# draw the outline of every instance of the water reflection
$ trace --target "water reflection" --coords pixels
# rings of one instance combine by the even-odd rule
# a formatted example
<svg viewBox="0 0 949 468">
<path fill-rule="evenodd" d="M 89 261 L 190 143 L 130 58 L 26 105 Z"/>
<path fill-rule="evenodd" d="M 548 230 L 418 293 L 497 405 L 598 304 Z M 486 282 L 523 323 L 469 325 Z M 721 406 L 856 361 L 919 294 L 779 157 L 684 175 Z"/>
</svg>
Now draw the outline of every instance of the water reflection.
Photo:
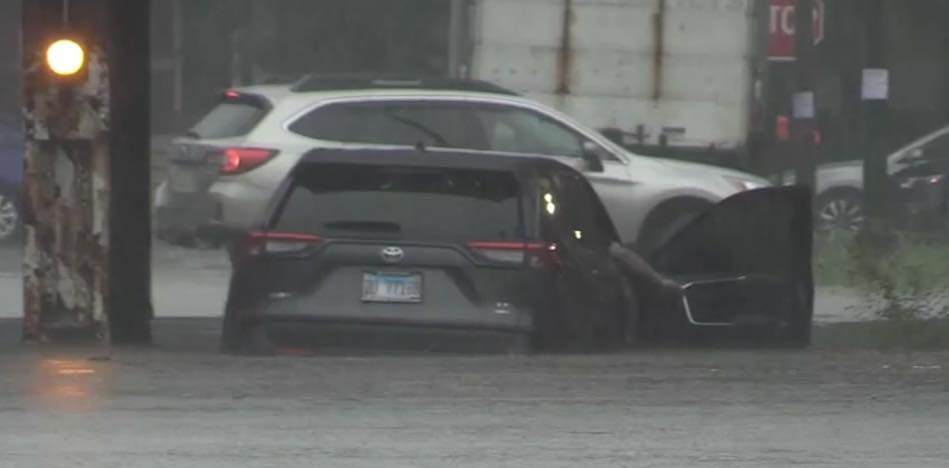
<svg viewBox="0 0 949 468">
<path fill-rule="evenodd" d="M 84 359 L 53 359 L 48 358 L 40 360 L 31 383 L 30 394 L 37 398 L 47 401 L 57 406 L 61 405 L 67 409 L 76 410 L 89 409 L 89 404 L 95 400 L 99 393 L 99 388 L 104 376 L 103 372 Z"/>
</svg>

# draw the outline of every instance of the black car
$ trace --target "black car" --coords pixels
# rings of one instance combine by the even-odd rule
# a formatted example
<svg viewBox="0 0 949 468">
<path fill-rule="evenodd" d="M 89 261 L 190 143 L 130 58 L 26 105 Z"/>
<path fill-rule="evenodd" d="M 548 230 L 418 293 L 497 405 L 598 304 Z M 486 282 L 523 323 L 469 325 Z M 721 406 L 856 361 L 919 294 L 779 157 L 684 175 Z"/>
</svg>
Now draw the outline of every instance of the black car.
<svg viewBox="0 0 949 468">
<path fill-rule="evenodd" d="M 279 188 L 260 222 L 231 246 L 233 270 L 224 321 L 222 346 L 229 351 L 269 352 L 280 347 L 408 347 L 414 349 L 501 350 L 545 350 L 616 346 L 625 342 L 635 325 L 636 308 L 630 286 L 611 257 L 610 248 L 619 239 L 607 214 L 588 182 L 575 170 L 550 159 L 501 155 L 428 153 L 423 150 L 317 150 L 306 155 Z"/>
</svg>

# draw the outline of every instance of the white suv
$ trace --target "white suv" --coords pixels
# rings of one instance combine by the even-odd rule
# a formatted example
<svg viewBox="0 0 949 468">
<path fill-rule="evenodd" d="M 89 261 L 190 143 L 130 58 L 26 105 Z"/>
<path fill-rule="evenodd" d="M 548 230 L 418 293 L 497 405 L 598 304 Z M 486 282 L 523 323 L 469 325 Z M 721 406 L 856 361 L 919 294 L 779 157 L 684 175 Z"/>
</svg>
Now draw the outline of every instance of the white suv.
<svg viewBox="0 0 949 468">
<path fill-rule="evenodd" d="M 467 80 L 380 78 L 353 76 L 311 76 L 291 85 L 260 85 L 226 91 L 218 104 L 185 136 L 176 140 L 167 179 L 155 194 L 158 234 L 167 239 L 188 239 L 205 225 L 219 223 L 237 228 L 251 223 L 269 200 L 274 189 L 304 153 L 318 147 L 420 147 L 426 151 L 457 150 L 502 152 L 517 155 L 539 155 L 555 158 L 581 170 L 597 190 L 625 242 L 637 244 L 644 252 L 653 249 L 693 216 L 711 204 L 740 191 L 767 186 L 768 181 L 749 174 L 705 165 L 661 160 L 630 154 L 597 132 L 578 123 L 562 113 L 488 83 Z"/>
</svg>

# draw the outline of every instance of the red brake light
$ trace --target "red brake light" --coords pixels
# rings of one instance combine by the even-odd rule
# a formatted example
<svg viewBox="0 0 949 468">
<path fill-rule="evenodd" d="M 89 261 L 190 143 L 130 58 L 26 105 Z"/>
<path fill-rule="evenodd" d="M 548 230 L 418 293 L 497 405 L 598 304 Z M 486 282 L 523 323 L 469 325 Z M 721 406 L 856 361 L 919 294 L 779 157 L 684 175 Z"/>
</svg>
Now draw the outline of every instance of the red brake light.
<svg viewBox="0 0 949 468">
<path fill-rule="evenodd" d="M 312 245 L 321 242 L 322 238 L 316 235 L 300 233 L 264 232 L 251 232 L 245 237 L 244 253 L 249 256 L 255 256 L 264 253 L 289 253 L 302 251 Z"/>
<path fill-rule="evenodd" d="M 532 268 L 559 268 L 560 262 L 556 244 L 550 243 L 528 242 L 510 242 L 474 241 L 467 244 L 470 249 L 486 259 L 498 262 L 512 264 L 521 264 L 526 260 Z"/>
<path fill-rule="evenodd" d="M 249 171 L 264 164 L 277 154 L 275 150 L 256 148 L 230 148 L 224 150 L 222 162 L 220 169 L 221 174 L 230 175 L 242 173 Z"/>
<path fill-rule="evenodd" d="M 240 97 L 242 95 L 237 91 L 232 89 L 228 89 L 224 94 L 226 98 L 231 99 L 236 99 Z"/>
</svg>

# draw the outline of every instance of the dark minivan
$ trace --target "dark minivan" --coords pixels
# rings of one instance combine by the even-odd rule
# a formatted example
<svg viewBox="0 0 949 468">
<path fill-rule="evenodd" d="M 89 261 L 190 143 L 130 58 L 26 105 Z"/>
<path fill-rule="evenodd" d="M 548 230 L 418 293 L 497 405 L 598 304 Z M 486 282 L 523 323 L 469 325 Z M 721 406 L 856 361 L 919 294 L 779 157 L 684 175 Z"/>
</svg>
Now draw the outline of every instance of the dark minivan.
<svg viewBox="0 0 949 468">
<path fill-rule="evenodd" d="M 287 349 L 310 349 L 326 347 L 403 348 L 419 350 L 502 351 L 546 350 L 612 346 L 624 342 L 635 307 L 629 287 L 610 258 L 609 247 L 619 239 L 608 216 L 588 182 L 572 168 L 548 159 L 503 155 L 432 152 L 407 150 L 316 150 L 305 156 L 277 191 L 261 221 L 230 246 L 233 270 L 221 341 L 225 351 L 267 353 Z"/>
</svg>

